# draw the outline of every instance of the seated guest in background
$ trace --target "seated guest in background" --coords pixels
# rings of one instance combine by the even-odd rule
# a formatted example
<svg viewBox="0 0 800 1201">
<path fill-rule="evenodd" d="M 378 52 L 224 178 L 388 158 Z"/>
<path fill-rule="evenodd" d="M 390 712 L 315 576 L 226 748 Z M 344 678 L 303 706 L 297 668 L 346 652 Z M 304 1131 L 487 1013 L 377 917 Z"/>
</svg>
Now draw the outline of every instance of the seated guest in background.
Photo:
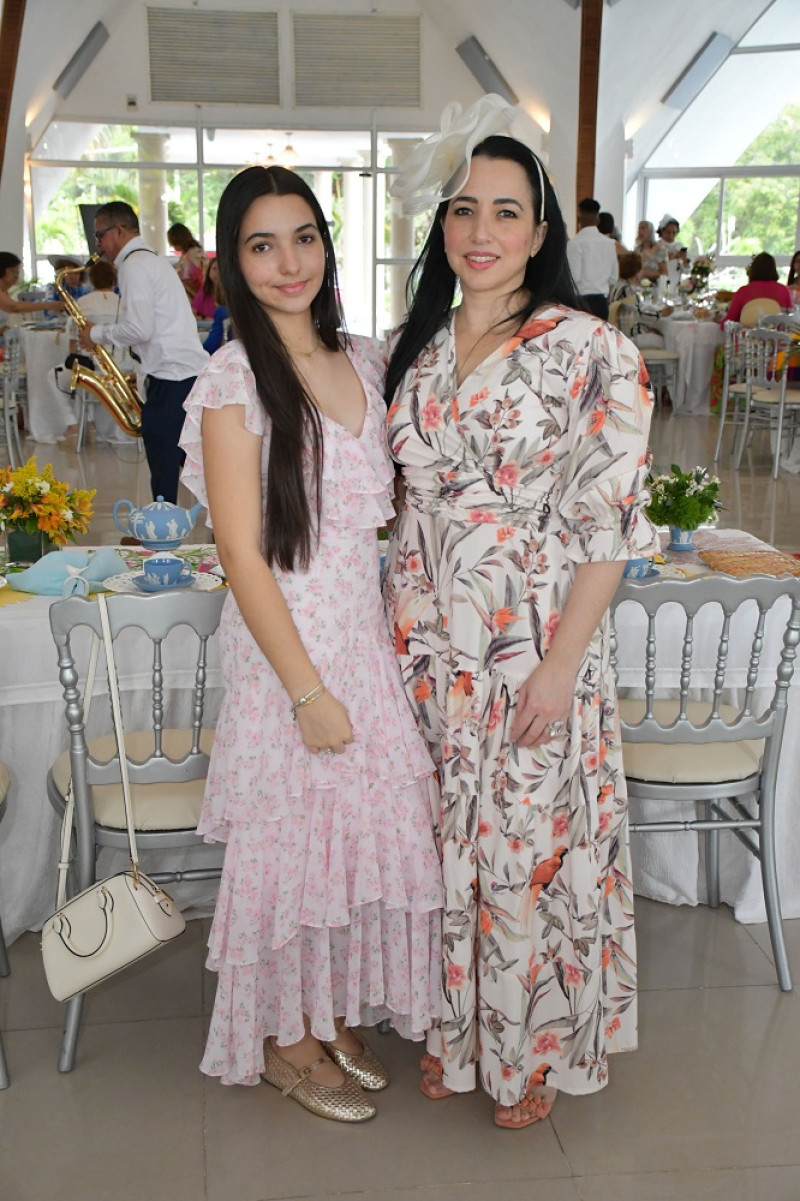
<svg viewBox="0 0 800 1201">
<path fill-rule="evenodd" d="M 634 249 L 642 258 L 641 278 L 655 281 L 660 276 L 668 275 L 668 252 L 663 242 L 657 241 L 654 227 L 652 222 L 642 220 L 639 224 Z"/>
<path fill-rule="evenodd" d="M 17 300 L 10 295 L 10 290 L 18 281 L 21 268 L 21 260 L 11 252 L 0 252 L 0 314 L 14 315 L 48 310 L 55 311 L 63 310 L 64 306 L 63 302 L 59 300 L 29 301 Z M 8 322 L 0 318 L 0 322 L 4 329 Z"/>
<path fill-rule="evenodd" d="M 727 312 L 719 324 L 723 325 L 728 321 L 739 321 L 743 308 L 749 301 L 759 299 L 773 299 L 784 309 L 791 309 L 793 305 L 792 293 L 787 286 L 778 282 L 778 272 L 775 257 L 765 252 L 755 255 L 747 269 L 748 283 L 736 291 Z"/>
<path fill-rule="evenodd" d="M 584 198 L 578 204 L 578 233 L 567 243 L 567 260 L 579 294 L 586 310 L 605 320 L 608 316 L 608 291 L 618 278 L 617 257 L 613 243 L 601 234 L 597 228 L 600 209 L 600 204 L 593 198 Z"/>
<path fill-rule="evenodd" d="M 675 240 L 680 228 L 677 219 L 667 213 L 662 218 L 657 230 L 661 244 L 666 250 L 668 263 L 673 260 L 680 263 L 681 267 L 689 269 L 689 262 L 686 247 Z"/>
<path fill-rule="evenodd" d="M 619 258 L 620 280 L 612 287 L 609 297 L 609 302 L 624 301 L 616 310 L 616 326 L 641 348 L 664 348 L 664 338 L 651 323 L 659 316 L 669 316 L 673 310 L 671 306 L 645 301 L 637 290 L 641 278 L 642 258 L 637 252 L 627 252 Z"/>
<path fill-rule="evenodd" d="M 796 250 L 792 258 L 789 269 L 787 281 L 787 285 L 791 291 L 794 305 L 800 304 L 800 250 Z"/>
<path fill-rule="evenodd" d="M 613 241 L 618 258 L 627 252 L 627 248 L 623 244 L 620 239 L 620 233 L 615 224 L 614 218 L 611 213 L 600 211 L 598 218 L 598 229 L 600 233 Z"/>
<path fill-rule="evenodd" d="M 213 257 L 207 261 L 203 285 L 197 292 L 191 302 L 192 310 L 198 319 L 207 320 L 213 319 L 215 309 L 221 302 L 217 294 L 219 286 L 219 271 L 217 259 Z"/>
<path fill-rule="evenodd" d="M 61 287 L 75 300 L 89 292 L 89 288 L 84 282 L 84 266 L 72 258 L 61 258 L 55 260 L 54 267 L 55 274 L 70 267 L 75 269 L 62 277 Z M 53 285 L 54 294 L 58 296 Z"/>
<path fill-rule="evenodd" d="M 186 226 L 180 223 L 174 223 L 167 232 L 167 239 L 170 246 L 180 256 L 175 269 L 191 301 L 203 285 L 205 256 L 201 246 Z"/>
<path fill-rule="evenodd" d="M 117 271 L 114 264 L 102 259 L 90 264 L 88 274 L 91 290 L 82 295 L 76 303 L 90 322 L 96 324 L 113 324 L 119 320 L 121 298 L 117 290 Z M 125 372 L 135 372 L 135 364 L 127 347 L 116 347 L 109 345 L 106 349 L 112 354 L 118 366 Z M 70 341 L 70 351 L 78 351 L 76 323 L 70 316 L 67 322 L 67 331 Z M 93 362 L 87 354 L 80 357 L 87 366 L 94 367 Z"/>
</svg>

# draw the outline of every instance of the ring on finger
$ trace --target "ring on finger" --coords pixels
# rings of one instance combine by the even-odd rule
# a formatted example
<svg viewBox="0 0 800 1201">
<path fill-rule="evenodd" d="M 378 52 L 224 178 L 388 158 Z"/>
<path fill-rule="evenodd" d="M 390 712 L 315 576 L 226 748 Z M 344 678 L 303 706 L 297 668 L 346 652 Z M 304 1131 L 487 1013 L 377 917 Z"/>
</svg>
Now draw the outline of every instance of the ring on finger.
<svg viewBox="0 0 800 1201">
<path fill-rule="evenodd" d="M 565 733 L 565 723 L 561 721 L 555 721 L 548 724 L 548 732 L 551 737 L 559 737 Z"/>
</svg>

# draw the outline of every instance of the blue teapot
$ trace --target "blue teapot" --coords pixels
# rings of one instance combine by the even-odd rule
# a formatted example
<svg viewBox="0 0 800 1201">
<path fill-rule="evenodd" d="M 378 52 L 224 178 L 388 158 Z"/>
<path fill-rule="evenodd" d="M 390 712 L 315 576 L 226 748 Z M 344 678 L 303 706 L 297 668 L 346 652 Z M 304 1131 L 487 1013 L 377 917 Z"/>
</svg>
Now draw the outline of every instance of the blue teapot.
<svg viewBox="0 0 800 1201">
<path fill-rule="evenodd" d="M 113 517 L 117 526 L 124 534 L 134 537 L 148 550 L 172 550 L 178 547 L 190 532 L 203 509 L 203 505 L 199 502 L 188 510 L 170 502 L 165 502 L 162 495 L 155 501 L 136 510 L 129 500 L 119 500 L 114 506 Z M 127 519 L 123 514 L 122 521 L 118 516 L 118 510 L 127 506 Z"/>
</svg>

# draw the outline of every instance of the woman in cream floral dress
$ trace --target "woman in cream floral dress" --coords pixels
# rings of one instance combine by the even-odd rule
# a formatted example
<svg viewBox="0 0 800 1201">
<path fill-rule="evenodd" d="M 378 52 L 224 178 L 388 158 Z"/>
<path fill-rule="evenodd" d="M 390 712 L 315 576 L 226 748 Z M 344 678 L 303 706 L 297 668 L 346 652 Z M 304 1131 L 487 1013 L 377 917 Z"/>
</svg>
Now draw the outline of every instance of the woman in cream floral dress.
<svg viewBox="0 0 800 1201">
<path fill-rule="evenodd" d="M 392 352 L 387 387 L 390 450 L 402 468 L 406 491 L 390 557 L 386 595 L 406 687 L 440 771 L 445 894 L 442 1024 L 429 1037 L 421 1089 L 432 1100 L 482 1085 L 495 1100 L 495 1123 L 516 1129 L 547 1115 L 558 1089 L 577 1095 L 596 1091 L 607 1081 L 607 1055 L 636 1046 L 636 968 L 625 792 L 606 611 L 627 559 L 655 551 L 654 531 L 643 514 L 651 399 L 637 349 L 613 328 L 566 305 L 577 303 L 564 264 L 565 231 L 554 193 L 535 155 L 511 137 L 490 136 L 480 144 L 441 204 L 416 272 L 414 304 Z M 461 306 L 451 311 L 456 278 L 461 288 Z"/>
<path fill-rule="evenodd" d="M 438 1013 L 441 877 L 431 821 L 433 767 L 403 691 L 380 594 L 376 531 L 393 512 L 390 496 L 394 475 L 385 444 L 382 366 L 367 342 L 345 342 L 339 332 L 333 248 L 322 210 L 302 178 L 284 169 L 254 167 L 235 175 L 220 201 L 217 232 L 221 273 L 238 339 L 219 350 L 201 373 L 186 404 L 184 481 L 208 507 L 231 590 L 223 612 L 220 641 L 225 690 L 211 760 L 199 832 L 228 845 L 210 941 L 209 966 L 219 978 L 202 1071 L 228 1083 L 257 1084 L 262 1077 L 320 1117 L 363 1122 L 376 1111 L 363 1089 L 379 1090 L 389 1082 L 385 1070 L 353 1027 L 389 1019 L 401 1034 L 421 1040 Z"/>
</svg>

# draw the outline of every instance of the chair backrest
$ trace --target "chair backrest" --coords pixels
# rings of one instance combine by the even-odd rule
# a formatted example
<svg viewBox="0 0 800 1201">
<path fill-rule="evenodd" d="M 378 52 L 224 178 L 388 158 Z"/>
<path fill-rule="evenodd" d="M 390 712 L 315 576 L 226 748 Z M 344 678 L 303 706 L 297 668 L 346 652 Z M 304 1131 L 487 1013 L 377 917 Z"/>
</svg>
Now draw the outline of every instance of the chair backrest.
<svg viewBox="0 0 800 1201">
<path fill-rule="evenodd" d="M 208 592 L 180 591 L 138 596 L 119 593 L 108 597 L 109 622 L 115 647 L 124 718 L 127 667 L 134 662 L 137 686 L 149 693 L 150 722 L 145 750 L 137 733 L 135 753 L 146 757 L 133 760 L 129 748 L 127 756 L 131 784 L 178 783 L 201 778 L 207 773 L 208 755 L 201 746 L 208 675 L 208 641 L 217 629 L 227 590 L 223 588 Z M 78 628 L 87 626 L 102 638 L 98 605 L 93 600 L 75 596 L 55 602 L 50 608 L 50 625 L 58 651 L 59 676 L 62 685 L 70 737 L 70 757 L 76 804 L 80 804 L 80 795 L 93 785 L 118 783 L 121 777 L 116 749 L 108 761 L 101 763 L 92 758 L 87 747 L 83 700 L 79 684 L 79 673 L 73 649 L 73 636 Z M 170 681 L 163 650 L 169 635 L 177 641 L 180 679 L 191 685 L 190 737 L 178 758 L 169 758 L 164 717 Z M 150 640 L 150 656 L 142 653 L 142 637 Z M 188 627 L 198 636 L 196 641 L 178 627 Z M 123 654 L 119 636 L 125 631 Z M 140 632 L 134 636 L 126 632 L 133 628 Z M 143 682 L 143 666 L 150 663 Z"/>
<path fill-rule="evenodd" d="M 758 322 L 758 327 L 772 329 L 782 332 L 790 333 L 797 328 L 797 324 L 794 320 L 791 314 L 782 311 L 777 314 L 768 314 L 760 318 Z"/>
<path fill-rule="evenodd" d="M 626 660 L 641 663 L 640 682 L 635 690 L 644 692 L 644 715 L 634 725 L 622 721 L 623 738 L 630 742 L 705 743 L 753 739 L 768 740 L 762 770 L 775 769 L 782 736 L 797 645 L 800 640 L 800 578 L 755 576 L 738 578 L 717 574 L 692 580 L 656 579 L 638 582 L 623 579 L 612 601 L 612 664 L 616 675 L 620 656 L 618 609 L 629 601 L 641 610 L 626 622 Z M 675 706 L 666 717 L 654 702 L 664 697 L 674 698 Z M 710 697 L 700 720 L 689 702 Z M 765 688 L 770 697 L 769 704 L 758 704 Z M 724 719 L 719 710 L 724 703 L 727 707 Z M 674 605 L 681 610 L 676 623 L 675 613 Z M 679 662 L 676 690 L 674 675 Z"/>
<path fill-rule="evenodd" d="M 785 392 L 787 381 L 787 367 L 792 341 L 789 333 L 763 328 L 748 329 L 745 335 L 745 375 L 749 392 L 753 389 L 780 391 Z"/>
<path fill-rule="evenodd" d="M 782 311 L 778 301 L 768 298 L 757 298 L 747 302 L 743 307 L 740 316 L 740 323 L 747 328 L 752 328 L 758 325 L 761 318 L 770 314 L 778 314 Z"/>
<path fill-rule="evenodd" d="M 744 379 L 745 373 L 744 350 L 745 329 L 740 323 L 732 321 L 726 321 L 723 327 L 723 334 L 724 340 L 723 349 L 724 359 L 723 389 L 726 383 L 738 382 Z"/>
<path fill-rule="evenodd" d="M 2 364 L 3 392 L 4 403 L 12 403 L 16 398 L 19 387 L 20 348 L 19 331 L 18 327 L 7 327 L 4 333 L 4 356 Z"/>
</svg>

